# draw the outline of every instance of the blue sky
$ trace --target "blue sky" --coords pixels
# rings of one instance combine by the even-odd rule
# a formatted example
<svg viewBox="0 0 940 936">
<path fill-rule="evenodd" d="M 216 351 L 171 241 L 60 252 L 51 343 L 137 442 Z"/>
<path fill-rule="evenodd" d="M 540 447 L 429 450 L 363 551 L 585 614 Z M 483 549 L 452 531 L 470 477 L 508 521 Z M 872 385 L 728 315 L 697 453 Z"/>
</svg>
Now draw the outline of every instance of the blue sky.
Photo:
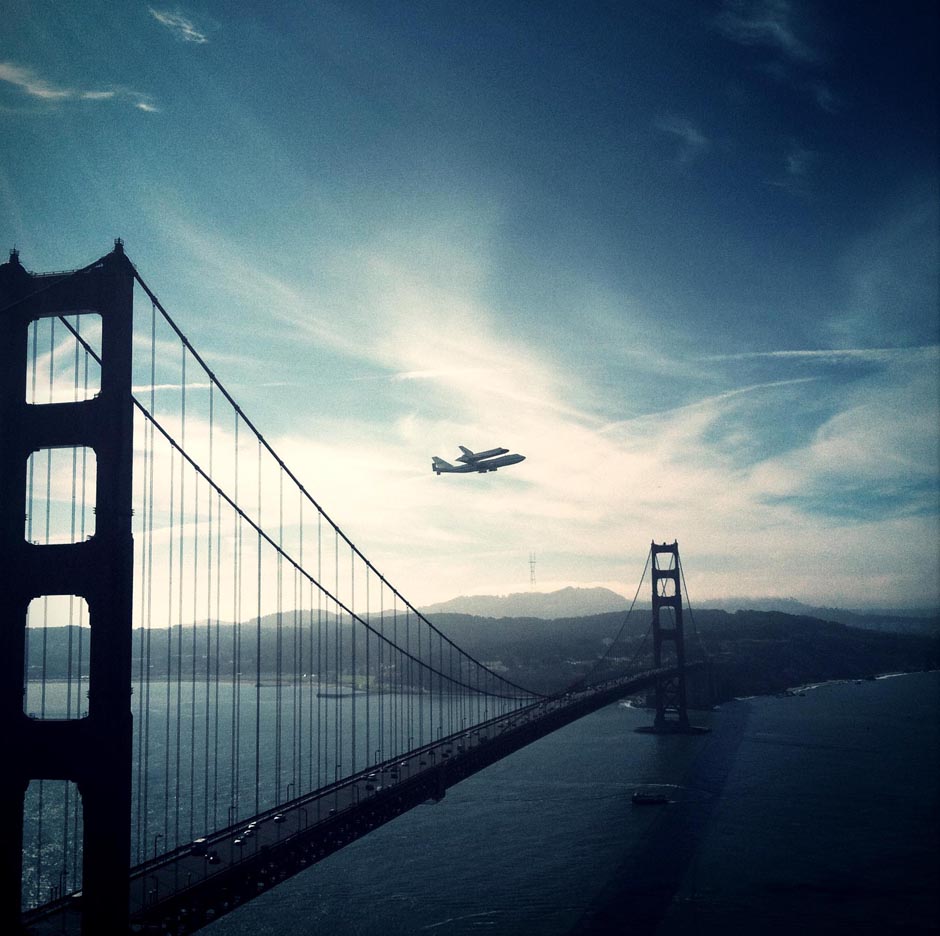
<svg viewBox="0 0 940 936">
<path fill-rule="evenodd" d="M 605 3 L 70 3 L 1 1 L 5 31 L 0 46 L 0 231 L 34 271 L 82 265 L 108 251 L 115 235 L 194 344 L 322 504 L 380 569 L 414 602 L 528 589 L 530 552 L 536 553 L 539 588 L 601 584 L 632 594 L 650 540 L 680 540 L 692 597 L 781 595 L 840 605 L 921 605 L 940 601 L 938 229 L 938 16 L 935 5 L 736 0 Z M 501 444 L 528 456 L 518 467 L 485 476 L 434 477 L 429 456 L 453 457 L 458 443 L 481 449 Z"/>
</svg>

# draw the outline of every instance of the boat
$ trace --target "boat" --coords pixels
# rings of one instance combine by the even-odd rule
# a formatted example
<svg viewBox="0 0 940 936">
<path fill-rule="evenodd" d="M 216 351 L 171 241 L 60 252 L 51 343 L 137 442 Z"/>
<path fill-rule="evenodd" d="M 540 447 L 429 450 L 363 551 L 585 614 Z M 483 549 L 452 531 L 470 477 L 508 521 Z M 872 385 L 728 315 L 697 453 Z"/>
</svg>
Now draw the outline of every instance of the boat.
<svg viewBox="0 0 940 936">
<path fill-rule="evenodd" d="M 661 793 L 637 791 L 632 794 L 632 803 L 635 805 L 655 805 L 668 804 L 668 797 L 665 793 Z"/>
</svg>

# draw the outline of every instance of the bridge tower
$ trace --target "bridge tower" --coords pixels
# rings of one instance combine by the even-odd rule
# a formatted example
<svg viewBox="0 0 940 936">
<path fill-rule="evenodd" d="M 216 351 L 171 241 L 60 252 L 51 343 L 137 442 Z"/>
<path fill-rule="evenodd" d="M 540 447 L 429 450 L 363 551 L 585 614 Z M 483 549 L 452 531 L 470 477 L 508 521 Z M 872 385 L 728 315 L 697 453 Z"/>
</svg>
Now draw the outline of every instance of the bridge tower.
<svg viewBox="0 0 940 936">
<path fill-rule="evenodd" d="M 657 544 L 654 540 L 651 546 L 652 603 L 652 625 L 654 644 L 654 668 L 677 667 L 676 676 L 659 679 L 655 688 L 656 713 L 653 726 L 637 729 L 645 733 L 700 733 L 703 729 L 690 725 L 687 712 L 686 672 L 680 560 L 678 542 Z"/>
<path fill-rule="evenodd" d="M 21 893 L 25 794 L 31 780 L 63 780 L 75 783 L 82 801 L 82 934 L 128 933 L 132 751 L 131 666 L 133 562 L 132 522 L 133 402 L 131 397 L 134 270 L 118 240 L 113 251 L 91 266 L 70 274 L 30 274 L 20 264 L 16 250 L 0 268 L 0 428 L 0 563 L 4 582 L 0 604 L 0 716 L 6 760 L 0 776 L 0 928 L 9 933 L 21 932 Z M 27 612 L 32 599 L 49 595 L 80 595 L 87 605 L 90 636 L 87 716 L 68 719 L 36 718 L 25 712 L 24 660 Z M 27 541 L 23 529 L 30 455 L 52 448 L 90 448 L 96 460 L 94 533 L 83 542 L 38 545 Z M 43 319 L 88 312 L 100 315 L 100 393 L 86 401 L 37 403 L 27 398 L 29 326 Z"/>
</svg>

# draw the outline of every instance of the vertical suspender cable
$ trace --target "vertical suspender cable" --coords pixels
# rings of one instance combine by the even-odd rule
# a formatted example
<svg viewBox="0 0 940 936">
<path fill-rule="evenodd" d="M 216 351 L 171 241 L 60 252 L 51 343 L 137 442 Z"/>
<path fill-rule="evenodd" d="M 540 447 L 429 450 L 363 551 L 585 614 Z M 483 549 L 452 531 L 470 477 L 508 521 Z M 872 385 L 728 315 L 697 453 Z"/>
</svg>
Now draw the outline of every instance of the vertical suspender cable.
<svg viewBox="0 0 940 936">
<path fill-rule="evenodd" d="M 195 839 L 195 804 L 194 799 L 196 792 L 195 774 L 197 709 L 196 704 L 197 680 L 198 601 L 199 559 L 199 498 L 200 478 L 196 474 L 193 485 L 193 514 L 191 522 L 193 527 L 192 592 L 192 623 L 190 694 L 190 773 L 188 790 L 190 795 L 189 816 L 189 840 Z"/>
<path fill-rule="evenodd" d="M 395 656 L 393 686 L 393 691 L 390 698 L 391 720 L 390 752 L 393 757 L 397 757 L 400 752 L 399 741 L 400 694 L 401 690 L 400 677 L 402 660 L 398 647 L 398 607 L 397 598 L 393 595 L 392 608 L 392 640 Z"/>
<path fill-rule="evenodd" d="M 342 724 L 343 702 L 341 687 L 342 683 L 342 625 L 340 608 L 336 603 L 335 610 L 335 619 L 336 637 L 335 644 L 336 664 L 335 668 L 336 700 L 336 712 L 335 716 L 336 740 L 334 751 L 334 757 L 336 765 L 334 769 L 334 779 L 338 779 L 342 764 L 343 749 L 342 742 Z M 334 530 L 334 594 L 339 595 L 339 544 L 338 536 Z"/>
<path fill-rule="evenodd" d="M 293 645 L 293 672 L 292 739 L 292 776 L 299 791 L 303 785 L 302 776 L 304 729 L 304 690 L 307 674 L 305 665 L 303 639 L 303 584 L 295 568 L 293 576 L 294 580 Z M 304 537 L 303 498 L 299 497 L 298 525 L 300 565 L 304 568 Z"/>
<path fill-rule="evenodd" d="M 257 554 L 257 569 L 256 644 L 255 693 L 255 764 L 254 787 L 254 814 L 260 814 L 261 754 L 260 740 L 261 720 L 261 648 L 262 584 L 262 550 L 263 542 L 261 533 L 262 525 L 262 446 L 259 439 L 258 446 L 257 477 L 258 515 Z"/>
<path fill-rule="evenodd" d="M 168 550 L 168 586 L 167 605 L 168 625 L 166 637 L 167 658 L 166 677 L 167 681 L 166 702 L 164 792 L 164 842 L 169 842 L 169 827 L 171 776 L 170 765 L 172 700 L 172 668 L 173 596 L 175 559 L 174 546 L 175 520 L 175 449 L 170 450 L 170 486 L 169 509 Z"/>
<path fill-rule="evenodd" d="M 318 590 L 317 627 L 317 777 L 317 789 L 323 786 L 323 775 L 325 762 L 325 753 L 326 729 L 322 722 L 322 697 L 324 666 L 324 652 L 322 626 L 323 622 L 323 592 Z M 317 580 L 322 582 L 322 513 L 318 511 L 317 520 Z"/>
<path fill-rule="evenodd" d="M 275 696 L 275 750 L 274 777 L 275 803 L 280 802 L 282 786 L 282 732 L 283 728 L 282 711 L 282 666 L 283 644 L 282 609 L 283 565 L 281 551 L 283 547 L 283 471 L 278 473 L 279 485 L 278 534 L 278 552 L 275 558 L 276 564 L 276 597 Z"/>
<path fill-rule="evenodd" d="M 378 643 L 378 652 L 379 696 L 378 705 L 379 709 L 378 716 L 379 735 L 378 744 L 378 755 L 377 760 L 385 760 L 385 720 L 386 698 L 388 689 L 384 664 L 385 648 L 385 641 L 381 639 Z M 379 618 L 380 632 L 384 638 L 385 605 L 384 590 L 384 584 L 380 579 L 379 606 Z"/>
<path fill-rule="evenodd" d="M 212 738 L 212 726 L 213 720 L 211 716 L 213 633 L 213 564 L 215 549 L 213 515 L 213 493 L 210 488 L 207 492 L 207 564 L 206 587 L 206 630 L 204 756 L 203 762 L 204 786 L 203 830 L 207 831 L 211 828 L 215 829 L 215 809 L 214 802 L 216 791 L 214 782 L 212 786 L 212 797 L 210 797 L 210 773 L 213 766 L 217 769 L 217 757 L 210 758 L 210 746 Z M 213 477 L 213 386 L 211 380 L 209 384 L 208 417 L 208 443 L 209 475 Z M 215 679 L 216 683 L 216 699 L 215 714 L 217 719 L 218 701 L 217 696 L 218 676 L 216 665 Z M 214 656 L 218 657 L 217 639 Z M 210 807 L 213 819 L 210 827 Z"/>
<path fill-rule="evenodd" d="M 351 767 L 348 772 L 354 774 L 356 770 L 357 760 L 357 727 L 356 723 L 357 709 L 357 635 L 358 627 L 355 618 L 350 618 L 351 656 L 350 660 L 352 689 L 351 702 L 351 729 L 350 733 L 351 757 Z M 350 551 L 350 590 L 349 607 L 356 614 L 355 595 L 355 554 Z"/>
<path fill-rule="evenodd" d="M 366 699 L 365 704 L 366 708 L 365 725 L 365 754 L 364 763 L 367 767 L 372 761 L 371 732 L 371 693 L 372 675 L 370 655 L 370 630 L 365 632 L 365 681 Z M 366 619 L 371 622 L 371 596 L 370 581 L 371 577 L 367 568 L 365 585 L 366 589 L 365 609 Z"/>
<path fill-rule="evenodd" d="M 243 522 L 240 516 L 234 515 L 235 554 L 234 565 L 234 606 L 235 612 L 233 694 L 232 780 L 232 800 L 228 824 L 232 824 L 240 809 L 241 773 L 241 709 L 242 627 L 242 570 L 244 559 Z M 236 411 L 234 423 L 234 487 L 236 502 L 239 494 L 240 466 L 239 416 Z"/>
<path fill-rule="evenodd" d="M 175 816 L 173 846 L 180 844 L 180 830 L 182 795 L 181 782 L 182 756 L 182 692 L 183 670 L 183 602 L 185 587 L 185 491 L 186 466 L 185 460 L 180 458 L 179 528 L 177 604 L 178 604 L 177 629 L 177 659 L 175 753 L 176 759 L 174 816 Z M 186 348 L 184 344 L 181 348 L 181 395 L 180 399 L 181 435 L 181 445 L 184 452 L 186 448 Z M 169 847 L 169 843 L 165 841 L 164 846 Z"/>
<path fill-rule="evenodd" d="M 298 790 L 306 793 L 310 789 L 304 781 L 305 738 L 305 688 L 308 675 L 304 635 L 305 620 L 304 613 L 304 583 L 296 568 L 293 571 L 293 609 L 292 692 L 292 777 Z M 303 533 L 303 513 L 301 500 L 301 507 L 297 516 L 299 553 L 302 558 L 304 552 Z"/>
<path fill-rule="evenodd" d="M 222 522 L 221 509 L 222 505 L 221 494 L 216 492 L 216 554 L 217 558 L 215 607 L 216 611 L 215 626 L 215 691 L 214 700 L 215 706 L 214 729 L 213 778 L 213 828 L 218 828 L 219 776 L 220 709 L 221 658 L 220 653 L 222 605 L 222 574 L 224 566 L 222 556 Z M 214 380 L 210 384 L 210 441 L 214 439 Z"/>
<path fill-rule="evenodd" d="M 209 831 L 210 794 L 210 750 L 211 728 L 210 707 L 211 695 L 212 623 L 213 528 L 212 515 L 212 492 L 210 487 L 207 491 L 206 506 L 206 550 L 205 609 L 206 615 L 204 692 L 203 699 L 203 716 L 204 720 L 202 744 L 203 801 L 202 832 Z M 194 615 L 193 626 L 195 635 L 198 617 L 194 585 Z M 198 519 L 198 492 L 200 481 L 197 475 L 196 483 L 197 487 L 196 513 Z M 211 421 L 210 419 L 209 436 L 209 447 L 211 452 Z"/>
</svg>

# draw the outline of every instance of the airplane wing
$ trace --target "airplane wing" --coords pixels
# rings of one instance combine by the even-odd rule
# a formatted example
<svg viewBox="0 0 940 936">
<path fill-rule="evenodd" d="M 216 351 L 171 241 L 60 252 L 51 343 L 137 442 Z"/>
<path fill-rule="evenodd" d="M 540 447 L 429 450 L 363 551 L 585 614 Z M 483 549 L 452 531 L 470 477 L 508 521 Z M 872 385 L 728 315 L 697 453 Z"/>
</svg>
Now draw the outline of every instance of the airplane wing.
<svg viewBox="0 0 940 936">
<path fill-rule="evenodd" d="M 436 456 L 432 456 L 432 469 L 438 476 L 442 473 L 466 473 L 474 470 L 474 466 L 471 464 L 460 465 L 456 466 Z"/>
</svg>

